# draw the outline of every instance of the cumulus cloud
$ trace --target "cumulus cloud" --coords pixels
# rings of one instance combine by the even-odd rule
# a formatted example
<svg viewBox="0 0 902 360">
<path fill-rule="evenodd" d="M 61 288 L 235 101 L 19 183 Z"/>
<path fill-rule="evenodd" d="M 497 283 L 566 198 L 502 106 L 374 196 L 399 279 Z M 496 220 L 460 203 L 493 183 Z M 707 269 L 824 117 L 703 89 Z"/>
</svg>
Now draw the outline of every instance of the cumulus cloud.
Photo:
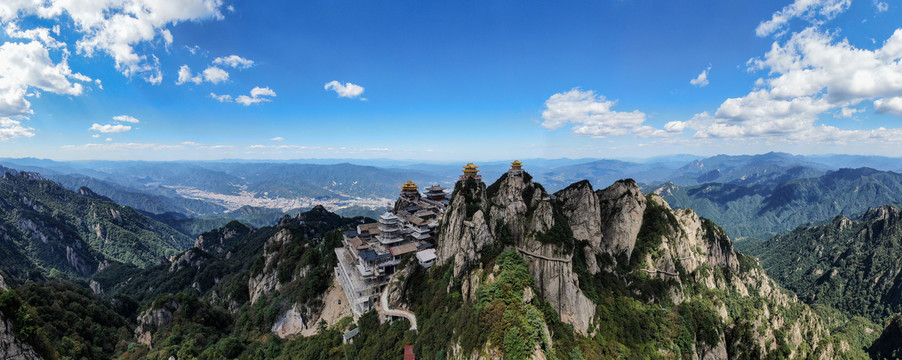
<svg viewBox="0 0 902 360">
<path fill-rule="evenodd" d="M 99 125 L 101 124 L 94 123 L 89 130 L 96 131 L 103 133 L 117 133 L 130 131 L 133 128 L 130 126 L 118 124 L 112 125 L 114 124 Z"/>
<path fill-rule="evenodd" d="M 694 86 L 700 87 L 704 87 L 708 85 L 709 83 L 708 77 L 708 73 L 711 68 L 710 64 L 705 70 L 700 73 L 697 77 L 691 80 L 690 79 L 690 84 Z"/>
<path fill-rule="evenodd" d="M 896 130 L 891 129 L 883 132 L 871 130 L 844 130 L 834 127 L 816 124 L 823 113 L 836 110 L 833 117 L 848 118 L 861 111 L 854 106 L 872 100 L 874 109 L 878 112 L 902 116 L 902 29 L 896 30 L 878 49 L 870 50 L 857 48 L 844 39 L 836 40 L 833 34 L 823 32 L 816 27 L 809 27 L 796 33 L 784 43 L 775 42 L 764 57 L 749 60 L 749 70 L 767 72 L 771 77 L 759 81 L 759 88 L 744 96 L 725 100 L 713 115 L 703 112 L 686 122 L 686 126 L 696 130 L 695 137 L 740 138 L 766 138 L 787 140 L 836 142 L 856 140 L 895 141 Z"/>
<path fill-rule="evenodd" d="M 325 90 L 329 91 L 329 90 L 333 91 L 338 94 L 339 97 L 354 98 L 360 96 L 364 91 L 363 87 L 349 82 L 342 84 L 337 81 L 332 81 L 324 85 Z"/>
<path fill-rule="evenodd" d="M 545 109 L 542 114 L 544 121 L 540 124 L 551 131 L 572 123 L 571 132 L 576 135 L 597 137 L 616 136 L 631 134 L 642 136 L 670 136 L 671 131 L 655 129 L 644 124 L 647 115 L 637 110 L 630 112 L 619 112 L 611 109 L 617 102 L 608 100 L 603 96 L 597 95 L 591 90 L 584 91 L 575 88 L 567 92 L 552 95 L 545 103 Z"/>
<path fill-rule="evenodd" d="M 875 110 L 879 113 L 890 114 L 898 116 L 902 116 L 902 97 L 891 97 L 889 98 L 884 98 L 878 99 L 874 101 L 874 106 Z"/>
<path fill-rule="evenodd" d="M 249 106 L 256 103 L 267 102 L 272 101 L 268 97 L 275 97 L 276 93 L 268 87 L 264 88 L 256 87 L 250 91 L 250 96 L 246 95 L 241 95 L 235 98 L 235 102 L 239 103 L 245 106 Z"/>
<path fill-rule="evenodd" d="M 223 95 L 218 95 L 214 93 L 210 92 L 210 97 L 220 102 L 232 102 L 232 96 L 227 94 Z"/>
<path fill-rule="evenodd" d="M 24 137 L 30 137 L 34 136 L 33 128 L 23 126 L 20 121 L 11 119 L 6 117 L 0 117 L 0 141 L 6 141 L 13 138 Z"/>
<path fill-rule="evenodd" d="M 10 23 L 27 16 L 34 16 L 44 19 L 57 19 L 66 16 L 74 22 L 74 30 L 82 36 L 75 43 L 78 53 L 91 57 L 99 51 L 113 58 L 116 68 L 126 76 L 140 74 L 145 81 L 158 84 L 162 79 L 158 61 L 153 61 L 153 56 L 139 53 L 136 49 L 140 44 L 153 42 L 159 35 L 167 45 L 172 43 L 172 36 L 167 27 L 183 22 L 210 19 L 222 19 L 222 0 L 188 0 L 174 1 L 134 0 L 78 1 L 57 1 L 18 0 L 0 2 L 0 21 Z"/>
<path fill-rule="evenodd" d="M 26 98 L 29 88 L 35 88 L 48 92 L 59 94 L 76 96 L 81 94 L 83 90 L 83 85 L 77 82 L 69 81 L 91 81 L 88 77 L 72 72 L 65 60 L 57 64 L 53 63 L 46 48 L 40 42 L 32 41 L 28 43 L 8 42 L 0 46 L 0 103 L 0 117 L 5 117 L 31 114 L 31 104 Z"/>
<path fill-rule="evenodd" d="M 241 57 L 237 55 L 231 55 L 226 57 L 219 57 L 213 60 L 213 64 L 232 67 L 233 68 L 245 69 L 254 65 L 254 61 Z"/>
<path fill-rule="evenodd" d="M 9 23 L 6 28 L 6 33 L 10 38 L 26 39 L 40 42 L 45 46 L 49 48 L 64 48 L 66 47 L 65 43 L 59 41 L 50 34 L 54 31 L 48 28 L 38 27 L 22 31 L 16 23 Z M 58 24 L 56 28 L 58 31 Z"/>
<path fill-rule="evenodd" d="M 279 142 L 284 141 L 284 138 L 282 137 L 273 137 L 275 138 L 271 138 L 270 141 L 274 141 Z"/>
<path fill-rule="evenodd" d="M 235 102 L 247 106 L 259 103 L 271 101 L 270 97 L 275 97 L 276 93 L 271 89 L 267 87 L 255 87 L 251 90 L 249 95 L 240 95 L 236 97 L 227 94 L 219 95 L 210 92 L 210 97 L 222 103 L 231 102 Z"/>
<path fill-rule="evenodd" d="M 229 73 L 219 67 L 213 66 L 208 67 L 202 72 L 196 75 L 193 75 L 188 65 L 182 65 L 178 72 L 178 78 L 175 84 L 180 85 L 189 82 L 196 84 L 200 84 L 206 81 L 214 84 L 218 84 L 227 81 L 229 78 Z"/>
<path fill-rule="evenodd" d="M 756 35 L 760 37 L 764 37 L 781 31 L 791 19 L 800 18 L 816 25 L 822 24 L 823 22 L 831 20 L 848 9 L 851 4 L 851 0 L 796 0 L 791 4 L 786 6 L 772 15 L 772 19 L 761 22 L 756 29 Z"/>
<path fill-rule="evenodd" d="M 131 116 L 127 115 L 118 115 L 120 116 L 115 116 L 112 118 L 116 121 L 121 122 L 136 123 L 141 122 L 137 119 Z"/>
<path fill-rule="evenodd" d="M 889 5 L 888 3 L 884 1 L 874 0 L 873 2 L 878 12 L 884 12 L 888 10 L 889 9 Z"/>
</svg>

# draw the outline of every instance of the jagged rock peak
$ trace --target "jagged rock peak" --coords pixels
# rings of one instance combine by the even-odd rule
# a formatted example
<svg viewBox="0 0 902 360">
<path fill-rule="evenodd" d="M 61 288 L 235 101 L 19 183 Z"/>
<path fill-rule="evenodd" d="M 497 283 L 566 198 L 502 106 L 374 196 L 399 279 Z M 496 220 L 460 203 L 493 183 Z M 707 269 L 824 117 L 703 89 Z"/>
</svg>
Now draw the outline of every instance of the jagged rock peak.
<svg viewBox="0 0 902 360">
<path fill-rule="evenodd" d="M 602 238 L 601 249 L 615 257 L 622 256 L 628 261 L 634 249 L 637 236 L 642 225 L 644 213 L 647 205 L 646 197 L 642 193 L 637 183 L 631 179 L 617 181 L 609 187 L 596 192 L 600 208 L 601 218 Z"/>
<path fill-rule="evenodd" d="M 298 220 L 309 222 L 323 222 L 330 223 L 337 222 L 341 220 L 341 216 L 336 214 L 329 211 L 322 205 L 317 205 L 312 208 L 306 212 L 303 212 L 298 215 Z"/>
<path fill-rule="evenodd" d="M 867 210 L 861 218 L 868 221 L 881 220 L 885 220 L 894 221 L 899 219 L 901 214 L 900 210 L 893 206 L 889 205 L 882 205 L 884 206 L 872 207 Z"/>
</svg>

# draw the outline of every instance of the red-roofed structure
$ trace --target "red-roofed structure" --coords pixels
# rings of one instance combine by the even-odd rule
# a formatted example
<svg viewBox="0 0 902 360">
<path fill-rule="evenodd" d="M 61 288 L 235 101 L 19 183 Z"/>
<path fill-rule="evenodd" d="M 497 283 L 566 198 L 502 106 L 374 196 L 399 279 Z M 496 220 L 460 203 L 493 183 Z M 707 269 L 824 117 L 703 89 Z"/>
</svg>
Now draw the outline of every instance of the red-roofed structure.
<svg viewBox="0 0 902 360">
<path fill-rule="evenodd" d="M 413 351 L 413 346 L 411 345 L 406 345 L 404 351 L 404 360 L 415 360 L 415 355 Z"/>
</svg>

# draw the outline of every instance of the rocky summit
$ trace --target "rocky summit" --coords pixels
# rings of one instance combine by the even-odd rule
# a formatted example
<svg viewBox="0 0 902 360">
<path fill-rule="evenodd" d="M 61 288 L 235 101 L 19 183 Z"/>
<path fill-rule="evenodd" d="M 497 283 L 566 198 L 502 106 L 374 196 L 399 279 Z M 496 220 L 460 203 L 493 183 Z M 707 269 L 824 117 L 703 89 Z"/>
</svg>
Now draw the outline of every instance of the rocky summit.
<svg viewBox="0 0 902 360">
<path fill-rule="evenodd" d="M 605 348 L 623 346 L 632 340 L 617 336 L 627 320 L 613 315 L 622 310 L 609 308 L 631 304 L 640 312 L 658 312 L 652 318 L 667 322 L 708 313 L 707 323 L 672 333 L 651 334 L 653 340 L 644 343 L 656 347 L 648 352 L 630 350 L 634 355 L 720 359 L 774 355 L 792 358 L 831 358 L 834 354 L 833 344 L 826 340 L 830 334 L 809 308 L 781 289 L 763 272 L 755 260 L 735 251 L 729 238 L 722 229 L 688 209 L 674 211 L 660 196 L 642 194 L 635 181 L 622 180 L 595 192 L 588 181 L 577 182 L 554 194 L 549 194 L 526 173 L 516 177 L 506 174 L 488 187 L 480 181 L 468 180 L 457 183 L 437 239 L 438 265 L 448 266 L 453 277 L 460 278 L 464 299 L 479 301 L 472 296 L 493 277 L 493 269 L 485 267 L 486 259 L 504 249 L 515 250 L 525 261 L 536 291 L 559 316 L 558 320 L 571 326 L 580 337 L 594 338 Z M 471 354 L 459 354 L 468 357 L 497 345 L 491 344 Z M 678 336 L 687 338 L 691 346 L 683 347 Z M 657 324 L 658 331 L 668 330 L 667 324 Z M 637 334 L 620 333 L 625 338 Z M 636 316 L 628 311 L 622 315 Z"/>
</svg>

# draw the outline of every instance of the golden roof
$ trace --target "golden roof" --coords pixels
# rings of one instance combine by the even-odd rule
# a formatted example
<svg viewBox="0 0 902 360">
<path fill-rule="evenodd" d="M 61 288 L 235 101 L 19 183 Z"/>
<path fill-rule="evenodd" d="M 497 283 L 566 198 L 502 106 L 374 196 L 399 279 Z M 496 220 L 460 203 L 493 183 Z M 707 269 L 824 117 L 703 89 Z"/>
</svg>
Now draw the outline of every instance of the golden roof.
<svg viewBox="0 0 902 360">
<path fill-rule="evenodd" d="M 414 183 L 411 181 L 409 180 L 401 187 L 402 191 L 416 191 L 418 188 L 418 186 Z"/>
<path fill-rule="evenodd" d="M 479 167 L 471 163 L 469 163 L 463 167 L 466 170 L 475 170 Z"/>
</svg>

